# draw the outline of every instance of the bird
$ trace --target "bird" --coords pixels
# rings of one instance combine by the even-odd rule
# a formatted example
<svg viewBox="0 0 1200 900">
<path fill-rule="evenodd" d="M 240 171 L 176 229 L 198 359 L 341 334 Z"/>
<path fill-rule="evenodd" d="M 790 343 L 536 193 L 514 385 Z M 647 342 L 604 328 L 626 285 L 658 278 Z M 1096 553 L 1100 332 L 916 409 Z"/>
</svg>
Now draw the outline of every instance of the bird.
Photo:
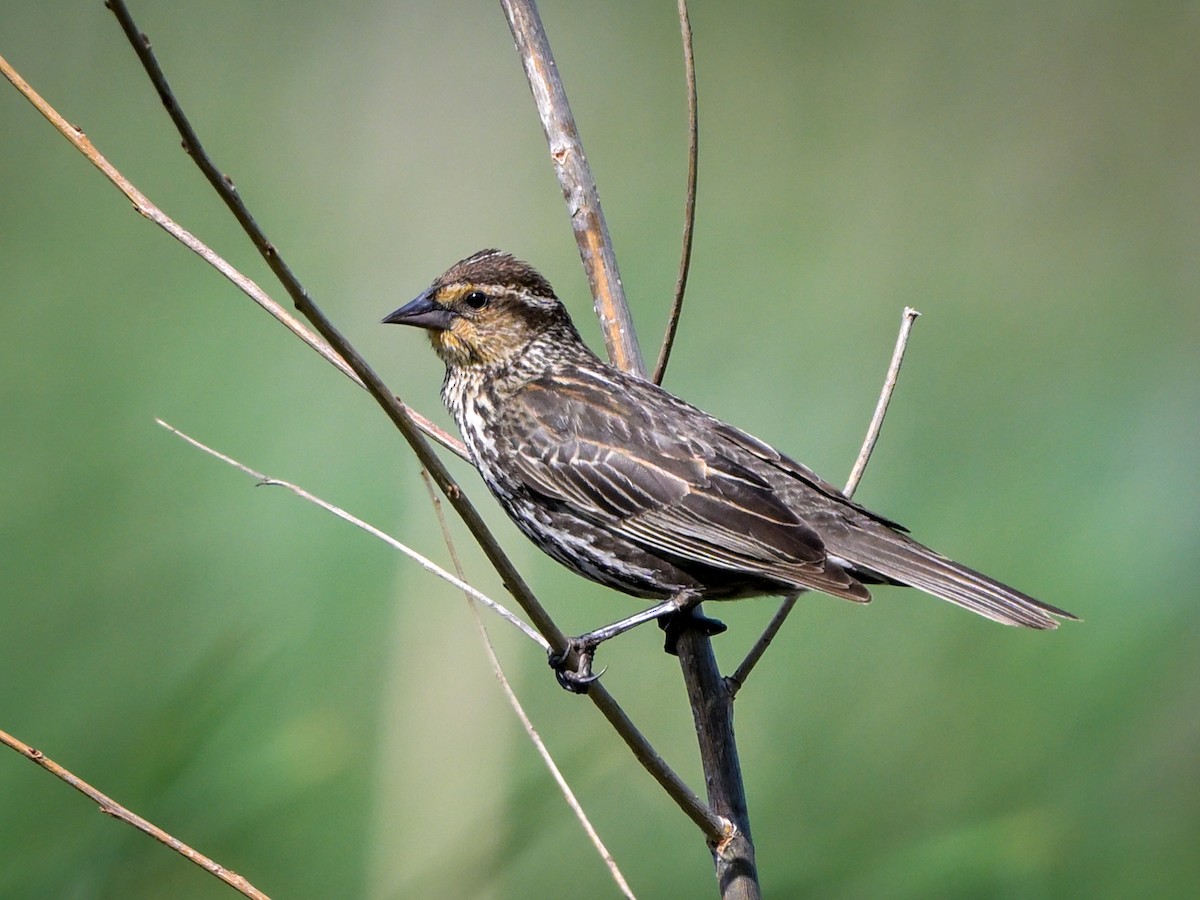
<svg viewBox="0 0 1200 900">
<path fill-rule="evenodd" d="M 520 531 L 549 556 L 581 576 L 634 597 L 659 601 L 655 607 L 572 641 L 580 662 L 570 670 L 564 653 L 550 653 L 562 686 L 582 692 L 593 679 L 591 658 L 600 642 L 640 622 L 693 611 L 700 602 L 816 591 L 863 604 L 871 599 L 868 583 L 909 586 L 1003 624 L 1044 631 L 1076 617 L 939 554 L 910 537 L 904 527 L 854 501 L 809 468 L 748 433 L 709 414 L 651 382 L 605 363 L 586 345 L 549 282 L 534 267 L 502 251 L 489 248 L 455 263 L 414 299 L 385 317 L 383 323 L 421 327 L 446 368 L 441 395 L 485 484 Z M 716 634 L 722 623 L 699 617 Z"/>
</svg>

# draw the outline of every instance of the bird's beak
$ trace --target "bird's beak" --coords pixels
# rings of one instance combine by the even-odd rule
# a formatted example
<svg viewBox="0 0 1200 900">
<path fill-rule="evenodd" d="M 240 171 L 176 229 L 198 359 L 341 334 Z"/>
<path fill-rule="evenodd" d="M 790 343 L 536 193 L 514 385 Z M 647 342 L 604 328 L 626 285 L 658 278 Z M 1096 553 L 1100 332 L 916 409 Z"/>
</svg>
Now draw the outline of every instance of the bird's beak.
<svg viewBox="0 0 1200 900">
<path fill-rule="evenodd" d="M 453 317 L 452 311 L 431 298 L 427 291 L 385 317 L 381 322 L 387 324 L 402 324 L 424 328 L 433 331 L 445 331 L 450 329 Z"/>
</svg>

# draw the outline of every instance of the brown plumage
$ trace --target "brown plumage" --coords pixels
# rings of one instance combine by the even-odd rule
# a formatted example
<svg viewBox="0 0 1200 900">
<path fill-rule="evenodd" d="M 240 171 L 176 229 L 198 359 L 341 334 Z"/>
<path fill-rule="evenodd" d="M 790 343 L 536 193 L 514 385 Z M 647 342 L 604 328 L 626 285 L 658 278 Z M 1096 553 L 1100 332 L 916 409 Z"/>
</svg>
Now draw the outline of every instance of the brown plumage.
<svg viewBox="0 0 1200 900">
<path fill-rule="evenodd" d="M 863 603 L 871 598 L 865 583 L 909 585 L 1004 624 L 1048 629 L 1073 616 L 948 559 L 909 538 L 900 526 L 852 501 L 812 471 L 737 428 L 720 421 L 657 386 L 604 364 L 583 342 L 549 284 L 532 266 L 490 249 L 456 263 L 426 291 L 383 321 L 423 327 L 447 369 L 442 395 L 485 482 L 514 522 L 544 551 L 579 574 L 629 594 L 647 598 L 730 599 L 811 589 Z"/>
</svg>

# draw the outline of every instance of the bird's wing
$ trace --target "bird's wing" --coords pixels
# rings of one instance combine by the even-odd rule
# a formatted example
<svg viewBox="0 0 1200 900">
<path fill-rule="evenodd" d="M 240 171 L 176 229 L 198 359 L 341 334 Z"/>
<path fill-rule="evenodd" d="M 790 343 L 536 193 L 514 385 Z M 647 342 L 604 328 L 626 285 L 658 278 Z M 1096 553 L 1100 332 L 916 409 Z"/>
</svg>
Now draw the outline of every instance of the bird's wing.
<svg viewBox="0 0 1200 900">
<path fill-rule="evenodd" d="M 527 489 L 569 506 L 574 514 L 648 549 L 687 562 L 748 573 L 798 587 L 809 587 L 857 600 L 870 599 L 866 589 L 827 557 L 821 537 L 786 505 L 767 481 L 708 439 L 716 421 L 682 402 L 658 393 L 653 408 L 609 384 L 580 376 L 566 384 L 533 382 L 506 404 L 498 435 L 512 464 L 512 471 Z"/>
</svg>

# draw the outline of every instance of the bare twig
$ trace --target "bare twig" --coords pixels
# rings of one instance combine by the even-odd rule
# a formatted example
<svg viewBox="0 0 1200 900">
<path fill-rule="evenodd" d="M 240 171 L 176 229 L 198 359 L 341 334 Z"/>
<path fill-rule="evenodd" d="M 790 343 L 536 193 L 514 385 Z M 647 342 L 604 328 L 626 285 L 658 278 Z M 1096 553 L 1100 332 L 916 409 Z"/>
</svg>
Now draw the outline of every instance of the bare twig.
<svg viewBox="0 0 1200 900">
<path fill-rule="evenodd" d="M 207 154 L 173 94 L 153 53 L 147 36 L 138 29 L 123 0 L 108 0 L 108 7 L 113 10 L 187 145 L 189 154 L 201 169 L 214 189 L 231 210 L 267 264 L 291 297 L 296 307 L 354 372 L 371 395 L 396 426 L 474 536 L 510 591 L 540 632 L 558 649 L 565 648 L 565 637 L 538 601 L 490 532 L 473 506 L 426 441 L 409 413 L 408 407 L 391 391 L 316 305 L 293 272 L 246 208 L 228 176 L 223 175 Z"/>
<path fill-rule="evenodd" d="M 423 568 L 460 590 L 474 601 L 481 603 L 507 621 L 545 650 L 549 649 L 547 641 L 527 624 L 503 606 L 467 583 L 436 564 L 423 555 L 377 528 L 293 483 L 261 473 L 233 458 L 212 448 L 161 419 L 155 418 L 156 423 L 195 447 L 253 477 L 260 485 L 283 487 L 305 500 L 316 505 L 381 540 L 413 559 Z"/>
<path fill-rule="evenodd" d="M 553 165 L 561 186 L 585 271 L 592 289 L 595 309 L 603 331 L 610 361 L 623 370 L 645 378 L 645 370 L 599 198 L 548 40 L 533 0 L 500 0 L 514 39 L 541 119 Z"/>
<path fill-rule="evenodd" d="M 920 314 L 917 310 L 906 307 L 902 314 L 901 323 L 893 353 L 870 425 L 852 471 L 843 492 L 846 497 L 852 497 L 859 483 L 879 436 L 884 418 L 897 384 L 899 371 L 913 324 Z M 784 599 L 774 616 L 735 671 L 726 681 L 732 694 L 736 695 L 794 608 L 798 594 Z"/>
<path fill-rule="evenodd" d="M 40 751 L 26 744 L 4 731 L 0 731 L 0 742 L 16 751 L 98 804 L 101 812 L 135 827 L 194 863 L 247 897 L 257 900 L 269 900 L 268 896 L 257 889 L 244 877 L 222 866 L 164 830 L 134 813 L 65 768 L 47 757 Z"/>
<path fill-rule="evenodd" d="M 861 448 L 843 492 L 848 497 L 852 497 L 856 491 L 878 439 L 884 419 L 894 391 L 912 327 L 920 312 L 906 306 L 902 314 L 900 329 L 878 401 Z"/>
<path fill-rule="evenodd" d="M 682 33 L 689 118 L 689 137 L 688 172 L 681 257 L 674 295 L 668 318 L 668 322 L 652 378 L 657 385 L 662 383 L 674 343 L 681 314 L 688 276 L 692 249 L 695 219 L 698 155 L 698 113 L 695 66 L 692 33 L 686 0 L 678 0 L 678 11 Z"/>
<path fill-rule="evenodd" d="M 409 408 L 387 387 L 317 307 L 249 213 L 236 216 L 298 308 L 359 377 L 363 384 L 409 443 L 420 462 L 464 522 L 514 598 L 557 653 L 566 647 L 565 636 L 546 612 L 498 544 L 475 509 L 413 425 Z M 709 837 L 722 834 L 727 824 L 699 799 L 653 748 L 605 688 L 597 682 L 587 694 L 644 767 L 689 818 Z M 121 0 L 111 0 L 110 7 L 123 10 L 129 26 L 122 25 L 142 60 L 154 61 L 153 69 L 147 70 L 159 93 L 171 98 L 168 106 L 177 124 L 188 122 L 154 59 L 147 37 L 134 24 Z M 210 160 L 205 167 L 210 183 L 231 209 L 244 206 L 229 181 Z M 188 124 L 186 134 L 191 135 L 190 153 L 194 159 L 209 158 Z"/>
<path fill-rule="evenodd" d="M 104 157 L 81 130 L 68 122 L 23 79 L 1 56 L 0 70 L 19 92 L 86 158 L 133 203 L 134 209 L 145 218 L 157 225 L 209 264 L 278 321 L 331 364 L 361 387 L 363 382 L 330 345 L 269 296 L 261 287 L 240 272 L 200 240 L 175 222 L 129 181 Z M 409 413 L 423 431 L 448 449 L 465 459 L 469 457 L 461 442 L 410 408 Z"/>
<path fill-rule="evenodd" d="M 794 607 L 800 594 L 796 593 L 785 597 L 780 606 L 766 627 L 732 675 L 728 676 L 726 680 L 731 695 L 736 696 L 754 667 L 759 661 L 779 631 Z"/>
<path fill-rule="evenodd" d="M 557 784 L 566 802 L 577 818 L 620 891 L 631 900 L 636 899 L 611 853 L 604 844 L 520 702 L 506 676 L 486 627 L 480 615 L 474 598 L 470 593 L 464 594 L 494 675 L 526 734 Z M 459 578 L 465 579 L 464 571 L 444 515 L 440 499 L 426 472 L 422 471 L 422 478 L 453 565 Z"/>
</svg>

